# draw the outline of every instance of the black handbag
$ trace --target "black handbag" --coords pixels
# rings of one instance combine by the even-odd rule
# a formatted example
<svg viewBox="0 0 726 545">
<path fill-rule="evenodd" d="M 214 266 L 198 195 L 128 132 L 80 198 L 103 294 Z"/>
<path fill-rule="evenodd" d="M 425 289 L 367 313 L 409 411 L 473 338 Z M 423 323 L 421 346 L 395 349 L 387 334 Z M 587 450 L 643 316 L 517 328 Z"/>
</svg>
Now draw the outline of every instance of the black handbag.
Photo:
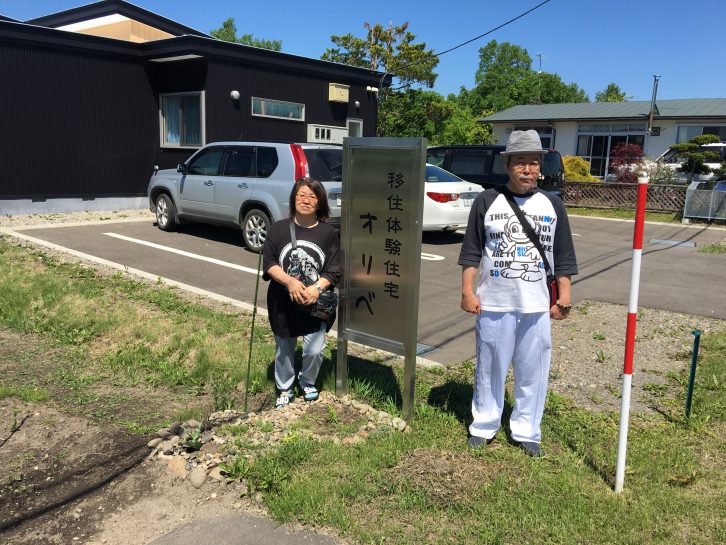
<svg viewBox="0 0 726 545">
<path fill-rule="evenodd" d="M 550 299 L 550 307 L 556 305 L 559 298 L 559 294 L 557 282 L 546 256 L 545 252 L 534 229 L 530 223 L 524 216 L 523 212 L 509 192 L 505 191 L 504 194 L 521 225 L 523 230 L 540 254 L 542 258 L 545 267 L 547 283 Z"/>
<path fill-rule="evenodd" d="M 310 314 L 315 317 L 325 321 L 331 324 L 335 321 L 338 303 L 338 296 L 333 287 L 331 286 L 320 293 L 318 299 L 314 305 L 305 305 L 304 308 L 309 309 Z M 297 245 L 294 222 L 290 221 L 290 227 L 291 241 L 293 250 L 290 262 L 289 273 L 294 277 L 303 283 L 306 287 L 314 284 L 309 278 L 302 273 L 302 266 L 299 259 L 295 253 Z"/>
</svg>

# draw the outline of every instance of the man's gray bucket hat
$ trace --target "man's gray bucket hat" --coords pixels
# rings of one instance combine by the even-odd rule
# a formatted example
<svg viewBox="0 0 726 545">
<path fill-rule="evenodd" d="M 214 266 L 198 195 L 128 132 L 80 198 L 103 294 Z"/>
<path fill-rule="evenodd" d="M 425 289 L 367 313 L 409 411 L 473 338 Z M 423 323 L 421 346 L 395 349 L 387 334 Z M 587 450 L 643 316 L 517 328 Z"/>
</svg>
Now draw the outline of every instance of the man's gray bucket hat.
<svg viewBox="0 0 726 545">
<path fill-rule="evenodd" d="M 547 153 L 547 149 L 542 149 L 540 138 L 536 130 L 531 129 L 526 131 L 514 130 L 510 136 L 505 151 L 501 152 L 501 155 L 505 156 L 519 154 L 539 154 L 543 155 Z"/>
</svg>

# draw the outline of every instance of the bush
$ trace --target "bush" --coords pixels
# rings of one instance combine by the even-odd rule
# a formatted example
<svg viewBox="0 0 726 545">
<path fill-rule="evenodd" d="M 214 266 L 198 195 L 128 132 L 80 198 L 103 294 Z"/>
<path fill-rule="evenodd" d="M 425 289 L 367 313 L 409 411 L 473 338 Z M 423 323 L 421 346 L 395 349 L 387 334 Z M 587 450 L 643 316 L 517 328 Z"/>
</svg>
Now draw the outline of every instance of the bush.
<svg viewBox="0 0 726 545">
<path fill-rule="evenodd" d="M 655 184 L 675 184 L 679 182 L 679 176 L 677 170 L 667 164 L 651 161 L 644 161 L 642 167 L 642 172 L 650 178 L 650 183 Z"/>
<path fill-rule="evenodd" d="M 564 156 L 563 159 L 565 175 L 565 180 L 570 181 L 597 181 L 599 180 L 590 174 L 590 163 L 583 158 L 578 156 Z"/>
<path fill-rule="evenodd" d="M 610 166 L 610 170 L 615 176 L 615 181 L 621 183 L 637 183 L 638 179 L 638 175 L 636 171 L 637 167 L 642 163 L 643 151 L 641 147 L 635 144 L 627 144 L 623 143 L 616 146 L 612 149 L 610 155 L 611 159 Z"/>
</svg>

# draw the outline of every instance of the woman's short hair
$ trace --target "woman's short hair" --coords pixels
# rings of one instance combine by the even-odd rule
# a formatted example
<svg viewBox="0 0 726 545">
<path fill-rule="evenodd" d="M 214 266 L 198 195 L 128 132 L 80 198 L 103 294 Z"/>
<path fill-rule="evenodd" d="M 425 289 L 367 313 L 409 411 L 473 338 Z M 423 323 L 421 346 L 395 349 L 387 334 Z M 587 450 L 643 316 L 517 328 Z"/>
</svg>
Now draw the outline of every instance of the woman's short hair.
<svg viewBox="0 0 726 545">
<path fill-rule="evenodd" d="M 300 178 L 295 184 L 290 194 L 289 207 L 289 218 L 294 219 L 296 211 L 295 203 L 297 194 L 302 187 L 307 187 L 315 194 L 317 201 L 316 218 L 320 221 L 327 221 L 330 216 L 330 210 L 328 202 L 327 193 L 324 186 L 318 181 L 307 176 L 306 178 Z"/>
</svg>

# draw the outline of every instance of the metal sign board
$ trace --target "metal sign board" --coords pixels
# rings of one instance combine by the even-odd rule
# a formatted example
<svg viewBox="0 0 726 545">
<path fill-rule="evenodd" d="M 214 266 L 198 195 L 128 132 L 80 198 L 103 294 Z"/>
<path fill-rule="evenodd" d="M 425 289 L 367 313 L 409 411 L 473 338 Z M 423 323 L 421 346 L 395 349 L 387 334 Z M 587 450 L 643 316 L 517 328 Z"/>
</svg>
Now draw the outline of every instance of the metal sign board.
<svg viewBox="0 0 726 545">
<path fill-rule="evenodd" d="M 421 240 L 426 144 L 424 138 L 346 138 L 344 142 L 343 191 L 341 226 L 341 261 L 343 276 L 340 287 L 341 299 L 338 320 L 338 341 L 352 341 L 406 356 L 406 375 L 412 389 L 415 366 L 420 270 Z M 347 370 L 342 369 L 341 357 L 347 352 L 347 347 L 339 347 L 338 376 L 335 389 L 345 388 L 343 380 L 347 381 Z M 411 399 L 404 390 L 404 412 Z"/>
</svg>

